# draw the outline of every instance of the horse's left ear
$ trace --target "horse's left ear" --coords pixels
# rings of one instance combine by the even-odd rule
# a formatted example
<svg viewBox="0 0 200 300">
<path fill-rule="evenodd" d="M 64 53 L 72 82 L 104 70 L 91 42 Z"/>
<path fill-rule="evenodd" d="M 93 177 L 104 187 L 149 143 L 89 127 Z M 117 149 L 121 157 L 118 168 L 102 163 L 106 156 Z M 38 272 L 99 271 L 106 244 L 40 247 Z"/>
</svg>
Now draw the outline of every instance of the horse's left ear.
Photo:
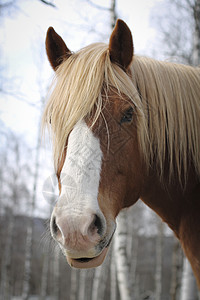
<svg viewBox="0 0 200 300">
<path fill-rule="evenodd" d="M 67 47 L 65 43 L 61 37 L 57 34 L 53 28 L 54 27 L 49 27 L 46 37 L 46 50 L 49 61 L 53 69 L 56 70 L 58 66 L 62 63 L 64 59 L 68 58 L 71 54 L 71 52 Z"/>
<path fill-rule="evenodd" d="M 111 61 L 121 66 L 122 68 L 127 69 L 131 62 L 132 61 L 134 49 L 133 44 L 132 36 L 131 32 L 129 28 L 123 20 L 118 19 L 116 23 L 115 27 L 111 35 L 109 43 L 109 49 Z"/>
</svg>

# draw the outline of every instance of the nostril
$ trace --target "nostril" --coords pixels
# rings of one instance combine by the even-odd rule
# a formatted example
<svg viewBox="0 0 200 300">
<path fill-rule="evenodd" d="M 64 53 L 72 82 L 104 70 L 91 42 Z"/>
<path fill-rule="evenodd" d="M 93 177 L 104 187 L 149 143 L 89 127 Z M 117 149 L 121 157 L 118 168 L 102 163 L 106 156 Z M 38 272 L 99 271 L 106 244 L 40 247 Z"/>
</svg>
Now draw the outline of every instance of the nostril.
<svg viewBox="0 0 200 300">
<path fill-rule="evenodd" d="M 97 229 L 97 232 L 100 236 L 102 234 L 103 230 L 102 222 L 101 221 L 100 217 L 97 215 L 95 215 L 95 219 L 94 224 L 95 225 Z"/>
<path fill-rule="evenodd" d="M 94 218 L 89 228 L 89 230 L 92 234 L 93 233 L 97 230 L 97 232 L 100 236 L 102 234 L 103 230 L 103 228 L 101 220 L 99 216 L 95 214 L 94 217 Z"/>
<path fill-rule="evenodd" d="M 53 217 L 51 224 L 52 233 L 55 235 L 58 233 L 59 229 L 56 223 L 56 219 L 57 218 Z"/>
</svg>

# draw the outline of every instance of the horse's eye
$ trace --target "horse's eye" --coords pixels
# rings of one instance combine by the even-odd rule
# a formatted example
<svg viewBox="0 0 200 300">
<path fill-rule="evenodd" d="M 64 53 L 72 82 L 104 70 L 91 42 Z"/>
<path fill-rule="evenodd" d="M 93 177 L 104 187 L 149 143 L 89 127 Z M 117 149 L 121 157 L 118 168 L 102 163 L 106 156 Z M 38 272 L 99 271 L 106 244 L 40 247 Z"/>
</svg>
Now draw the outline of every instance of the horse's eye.
<svg viewBox="0 0 200 300">
<path fill-rule="evenodd" d="M 130 107 L 124 114 L 122 118 L 121 119 L 120 124 L 125 123 L 130 123 L 132 121 L 133 111 L 133 107 Z"/>
</svg>

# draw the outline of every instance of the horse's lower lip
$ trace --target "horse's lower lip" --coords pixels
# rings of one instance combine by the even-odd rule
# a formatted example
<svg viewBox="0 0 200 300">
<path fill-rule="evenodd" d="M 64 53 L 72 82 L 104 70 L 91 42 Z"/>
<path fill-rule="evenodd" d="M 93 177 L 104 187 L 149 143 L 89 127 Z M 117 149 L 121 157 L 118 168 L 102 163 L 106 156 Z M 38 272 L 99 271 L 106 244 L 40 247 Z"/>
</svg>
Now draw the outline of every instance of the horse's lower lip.
<svg viewBox="0 0 200 300">
<path fill-rule="evenodd" d="M 93 258 L 85 258 L 75 259 L 68 257 L 67 258 L 68 263 L 73 267 L 76 268 L 94 268 L 100 266 L 103 262 L 106 256 L 108 249 L 108 247 L 105 247 L 102 252 L 97 256 Z"/>
</svg>

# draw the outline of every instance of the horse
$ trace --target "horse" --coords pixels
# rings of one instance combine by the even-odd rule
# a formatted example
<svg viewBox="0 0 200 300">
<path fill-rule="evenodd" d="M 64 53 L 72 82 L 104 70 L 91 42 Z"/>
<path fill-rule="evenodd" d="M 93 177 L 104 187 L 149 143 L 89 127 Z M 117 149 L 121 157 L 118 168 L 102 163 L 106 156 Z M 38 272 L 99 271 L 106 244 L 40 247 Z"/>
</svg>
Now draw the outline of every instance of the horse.
<svg viewBox="0 0 200 300">
<path fill-rule="evenodd" d="M 51 132 L 54 162 L 60 193 L 52 213 L 50 224 L 52 237 L 58 242 L 70 266 L 77 268 L 92 268 L 101 265 L 106 255 L 116 228 L 116 218 L 121 210 L 131 206 L 140 199 L 160 216 L 172 230 L 179 241 L 192 267 L 199 289 L 200 287 L 200 103 L 199 99 L 200 83 L 200 69 L 170 62 L 165 62 L 135 55 L 131 31 L 125 22 L 118 19 L 109 40 L 109 44 L 94 43 L 74 53 L 70 51 L 63 40 L 51 26 L 48 30 L 46 37 L 46 48 L 47 56 L 55 74 L 48 101 L 43 112 L 43 128 L 48 127 Z"/>
</svg>

